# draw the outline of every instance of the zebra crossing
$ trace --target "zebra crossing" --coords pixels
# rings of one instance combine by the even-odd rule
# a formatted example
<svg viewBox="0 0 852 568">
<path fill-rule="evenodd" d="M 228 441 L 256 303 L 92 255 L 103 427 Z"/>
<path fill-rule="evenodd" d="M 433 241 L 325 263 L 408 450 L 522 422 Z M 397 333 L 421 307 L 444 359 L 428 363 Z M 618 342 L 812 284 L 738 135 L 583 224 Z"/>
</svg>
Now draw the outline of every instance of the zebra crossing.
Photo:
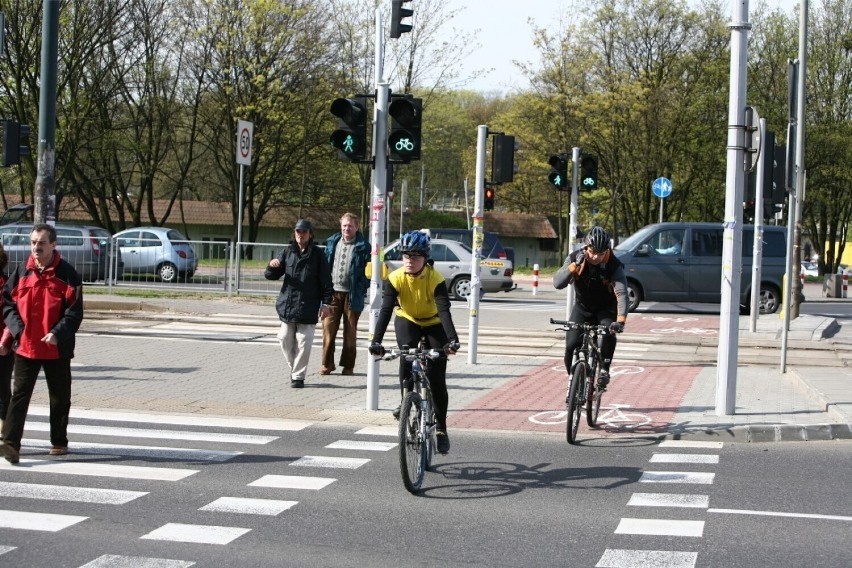
<svg viewBox="0 0 852 568">
<path fill-rule="evenodd" d="M 648 516 L 622 517 L 613 534 L 635 536 L 640 543 L 643 536 L 667 537 L 690 539 L 703 537 L 705 522 L 701 517 L 709 511 L 709 495 L 697 493 L 664 492 L 662 488 L 671 487 L 677 490 L 687 486 L 707 486 L 715 482 L 715 473 L 706 471 L 651 470 L 642 472 L 639 482 L 660 488 L 659 492 L 634 492 L 626 505 L 640 512 L 647 508 L 681 510 L 692 510 L 695 518 L 690 519 L 674 518 L 652 518 Z M 607 548 L 595 567 L 600 568 L 638 568 L 650 566 L 657 568 L 695 568 L 699 553 L 687 550 L 652 550 Z M 715 465 L 719 463 L 719 455 L 714 453 L 684 453 L 684 450 L 721 450 L 724 442 L 683 440 L 665 440 L 659 444 L 658 449 L 667 450 L 652 455 L 648 463 L 671 465 L 678 467 Z M 689 548 L 688 541 L 681 547 L 678 540 L 677 548 Z"/>
<path fill-rule="evenodd" d="M 174 447 L 163 444 L 163 440 L 200 443 L 214 441 L 219 447 L 231 444 L 240 448 L 259 448 L 310 426 L 312 422 L 293 420 L 273 420 L 133 413 L 113 411 L 72 410 L 71 453 L 61 458 L 46 458 L 49 441 L 29 437 L 36 433 L 49 431 L 49 423 L 37 419 L 49 415 L 48 409 L 34 406 L 31 410 L 21 450 L 21 460 L 16 466 L 0 459 L 0 503 L 16 505 L 14 510 L 0 509 L 0 528 L 5 529 L 0 536 L 0 564 L 13 563 L 23 564 L 12 531 L 31 531 L 35 534 L 56 533 L 91 522 L 104 522 L 95 505 L 126 507 L 157 497 L 164 483 L 189 482 L 208 465 L 226 464 L 245 453 L 239 450 Z M 397 437 L 396 427 L 366 427 L 356 431 L 351 439 L 339 439 L 324 446 L 330 450 L 346 450 L 363 453 L 359 456 L 324 455 L 320 452 L 300 456 L 287 464 L 288 474 L 262 474 L 245 484 L 245 488 L 265 488 L 265 498 L 234 488 L 232 493 L 218 495 L 197 509 L 210 515 L 211 523 L 197 524 L 182 522 L 183 518 L 169 519 L 151 530 L 142 529 L 136 537 L 140 541 L 157 541 L 161 553 L 163 543 L 183 543 L 225 546 L 252 532 L 251 523 L 214 523 L 217 515 L 243 515 L 250 517 L 276 517 L 297 506 L 300 501 L 292 499 L 300 490 L 319 491 L 334 484 L 348 470 L 355 470 L 367 464 L 377 452 L 388 452 L 396 447 L 396 442 L 381 440 Z M 81 564 L 81 568 L 174 568 L 194 566 L 195 559 L 185 557 L 186 548 L 177 548 L 174 558 L 116 554 L 117 550 L 106 550 Z M 130 438 L 140 443 L 128 444 L 85 441 L 85 436 Z M 124 484 L 140 483 L 140 488 L 106 488 L 108 478 Z M 37 547 L 37 541 L 26 538 L 24 547 Z M 50 512 L 45 509 L 62 504 L 62 512 Z M 330 473 L 327 477 L 316 477 L 317 468 Z M 143 465 L 119 463 L 123 460 L 147 462 Z M 299 469 L 310 468 L 311 475 L 300 475 Z M 72 480 L 67 486 L 56 479 Z M 69 514 L 69 506 L 81 508 Z M 166 514 L 179 515 L 179 509 Z M 248 430 L 265 431 L 262 435 Z"/>
</svg>

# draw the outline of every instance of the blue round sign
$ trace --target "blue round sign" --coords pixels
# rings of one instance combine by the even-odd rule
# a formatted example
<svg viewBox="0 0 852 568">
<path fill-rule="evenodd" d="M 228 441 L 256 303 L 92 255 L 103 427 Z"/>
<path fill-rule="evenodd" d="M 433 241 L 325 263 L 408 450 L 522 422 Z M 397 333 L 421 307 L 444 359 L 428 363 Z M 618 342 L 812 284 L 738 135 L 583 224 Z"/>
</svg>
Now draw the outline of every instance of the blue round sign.
<svg viewBox="0 0 852 568">
<path fill-rule="evenodd" d="M 652 185 L 652 188 L 654 195 L 660 198 L 665 198 L 669 196 L 672 192 L 672 183 L 670 179 L 663 177 L 655 179 Z"/>
</svg>

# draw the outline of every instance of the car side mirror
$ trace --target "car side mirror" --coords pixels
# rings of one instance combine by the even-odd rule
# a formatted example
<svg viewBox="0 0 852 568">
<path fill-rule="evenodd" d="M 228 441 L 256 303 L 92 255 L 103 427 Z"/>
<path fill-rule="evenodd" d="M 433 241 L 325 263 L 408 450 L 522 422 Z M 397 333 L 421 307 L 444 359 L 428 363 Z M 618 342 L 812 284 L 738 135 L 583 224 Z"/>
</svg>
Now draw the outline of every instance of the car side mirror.
<svg viewBox="0 0 852 568">
<path fill-rule="evenodd" d="M 653 250 L 650 244 L 646 243 L 640 246 L 635 252 L 634 256 L 641 257 L 646 257 L 651 255 Z"/>
</svg>

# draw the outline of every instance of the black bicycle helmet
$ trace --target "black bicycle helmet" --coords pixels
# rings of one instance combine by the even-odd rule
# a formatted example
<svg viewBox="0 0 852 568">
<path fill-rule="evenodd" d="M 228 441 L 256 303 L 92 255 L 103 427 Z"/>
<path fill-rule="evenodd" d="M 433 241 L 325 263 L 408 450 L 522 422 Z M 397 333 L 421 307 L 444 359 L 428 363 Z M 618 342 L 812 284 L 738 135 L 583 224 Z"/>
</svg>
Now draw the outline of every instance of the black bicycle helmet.
<svg viewBox="0 0 852 568">
<path fill-rule="evenodd" d="M 403 235 L 400 244 L 400 253 L 418 253 L 428 257 L 431 246 L 431 240 L 429 235 L 420 231 L 409 231 Z"/>
<path fill-rule="evenodd" d="M 610 240 L 608 235 L 604 229 L 599 226 L 595 226 L 587 233 L 585 241 L 585 245 L 595 252 L 600 254 L 610 248 Z"/>
</svg>

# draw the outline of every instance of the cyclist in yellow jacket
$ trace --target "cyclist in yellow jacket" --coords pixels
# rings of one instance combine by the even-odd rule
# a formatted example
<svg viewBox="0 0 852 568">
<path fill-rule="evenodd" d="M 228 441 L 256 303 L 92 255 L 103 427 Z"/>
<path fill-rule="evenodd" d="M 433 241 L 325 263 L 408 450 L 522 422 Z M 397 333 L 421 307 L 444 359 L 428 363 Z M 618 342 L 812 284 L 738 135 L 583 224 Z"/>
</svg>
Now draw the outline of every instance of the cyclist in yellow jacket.
<svg viewBox="0 0 852 568">
<path fill-rule="evenodd" d="M 426 338 L 430 348 L 442 350 L 447 354 L 454 354 L 459 348 L 458 337 L 450 312 L 450 300 L 444 278 L 434 267 L 428 256 L 431 248 L 431 238 L 421 231 L 411 231 L 402 236 L 400 247 L 404 266 L 390 273 L 383 289 L 382 303 L 370 349 L 373 355 L 384 355 L 382 340 L 393 313 L 396 317 L 394 323 L 398 347 L 416 347 L 422 338 Z M 446 383 L 446 358 L 432 360 L 427 370 L 434 398 L 437 423 L 437 451 L 443 454 L 448 453 L 450 445 L 446 424 L 448 404 L 448 393 Z M 402 396 L 413 387 L 405 384 L 411 369 L 411 363 L 400 357 L 399 376 Z M 399 417 L 400 408 L 398 406 L 393 415 Z"/>
</svg>

